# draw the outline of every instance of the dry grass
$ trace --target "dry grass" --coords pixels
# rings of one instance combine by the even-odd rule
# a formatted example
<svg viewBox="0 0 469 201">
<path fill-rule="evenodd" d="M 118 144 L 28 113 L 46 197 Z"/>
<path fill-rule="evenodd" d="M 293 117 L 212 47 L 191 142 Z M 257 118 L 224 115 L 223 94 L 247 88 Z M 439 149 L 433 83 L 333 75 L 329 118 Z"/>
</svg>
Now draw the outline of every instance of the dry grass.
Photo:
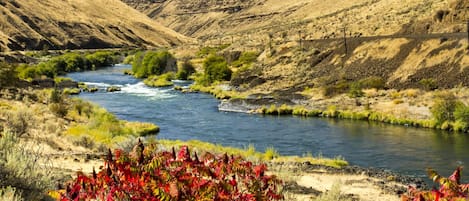
<svg viewBox="0 0 469 201">
<path fill-rule="evenodd" d="M 216 37 L 209 43 L 217 44 L 220 36 L 225 43 L 233 40 L 240 45 L 259 43 L 265 44 L 269 40 L 268 33 L 274 33 L 274 40 L 296 40 L 298 36 L 298 31 L 301 30 L 304 38 L 309 39 L 313 38 L 336 37 L 341 34 L 340 30 L 345 26 L 351 35 L 387 35 L 398 32 L 402 25 L 414 20 L 420 20 L 433 17 L 435 10 L 449 7 L 445 0 L 434 0 L 430 1 L 422 0 L 407 1 L 391 0 L 382 1 L 368 0 L 358 0 L 344 1 L 339 4 L 332 0 L 295 0 L 291 1 L 267 0 L 257 4 L 252 1 L 246 1 L 242 3 L 233 3 L 247 9 L 230 14 L 223 12 L 216 8 L 224 7 L 217 4 L 210 4 L 201 8 L 202 1 L 194 1 L 189 3 L 182 1 L 175 1 L 170 4 L 163 4 L 161 12 L 153 17 L 159 22 L 182 33 L 196 37 L 207 36 Z M 139 8 L 148 14 L 158 6 L 147 6 L 143 3 Z M 202 27 L 194 31 L 193 26 Z M 215 21 L 207 25 L 206 21 Z M 441 31 L 445 26 L 439 25 Z M 203 12 L 210 9 L 214 12 Z M 226 7 L 231 6 L 225 3 Z"/>
<path fill-rule="evenodd" d="M 15 1 L 19 8 L 14 8 L 13 4 L 7 3 L 7 7 L 0 7 L 0 10 L 6 14 L 0 16 L 1 28 L 0 40 L 8 44 L 8 38 L 17 35 L 26 37 L 35 40 L 48 40 L 58 45 L 64 45 L 68 42 L 75 43 L 88 40 L 93 37 L 100 39 L 110 44 L 136 46 L 139 40 L 143 45 L 152 46 L 169 46 L 191 41 L 190 39 L 167 28 L 152 20 L 145 15 L 129 7 L 125 4 L 118 0 L 71 0 L 67 1 L 55 0 L 32 1 L 24 0 L 17 0 Z M 33 22 L 26 23 L 19 17 L 26 16 Z M 20 44 L 24 41 L 16 41 Z M 2 45 L 4 49 L 8 48 Z"/>
</svg>

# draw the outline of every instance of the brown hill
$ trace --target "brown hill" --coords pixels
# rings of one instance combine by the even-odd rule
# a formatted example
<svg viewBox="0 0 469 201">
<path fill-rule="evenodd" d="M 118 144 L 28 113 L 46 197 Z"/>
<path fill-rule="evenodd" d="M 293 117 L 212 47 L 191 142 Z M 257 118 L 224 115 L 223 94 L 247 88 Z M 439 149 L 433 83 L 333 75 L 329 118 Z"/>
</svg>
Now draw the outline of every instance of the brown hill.
<svg viewBox="0 0 469 201">
<path fill-rule="evenodd" d="M 12 1 L 0 1 L 0 50 L 5 51 L 12 50 L 35 49 L 55 49 L 96 48 L 124 47 L 133 46 L 146 46 L 150 47 L 161 46 L 170 46 L 187 42 L 188 38 L 165 27 L 118 0 L 69 0 L 65 1 L 61 0 L 12 0 Z"/>
<path fill-rule="evenodd" d="M 299 32 L 302 38 L 313 39 L 341 37 L 343 26 L 347 29 L 348 35 L 355 36 L 365 36 L 388 35 L 405 32 L 403 25 L 410 27 L 425 24 L 428 33 L 452 32 L 465 30 L 464 20 L 469 17 L 467 4 L 466 0 L 416 0 L 403 2 L 399 0 L 353 0 L 347 1 L 325 0 L 294 0 L 290 1 L 270 0 L 170 0 L 122 0 L 141 11 L 157 21 L 181 33 L 198 38 L 222 37 L 226 40 L 236 41 L 240 39 L 244 41 L 261 43 L 267 39 L 268 35 L 281 35 L 288 38 L 298 38 Z"/>
</svg>

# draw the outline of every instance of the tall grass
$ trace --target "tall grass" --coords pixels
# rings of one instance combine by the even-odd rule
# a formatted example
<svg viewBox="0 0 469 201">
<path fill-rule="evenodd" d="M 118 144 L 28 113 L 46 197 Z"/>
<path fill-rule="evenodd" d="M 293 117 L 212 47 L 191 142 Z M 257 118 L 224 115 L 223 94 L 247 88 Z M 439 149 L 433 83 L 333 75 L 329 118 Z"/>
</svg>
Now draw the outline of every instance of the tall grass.
<svg viewBox="0 0 469 201">
<path fill-rule="evenodd" d="M 199 152 L 226 153 L 228 154 L 239 155 L 251 161 L 276 162 L 308 162 L 312 164 L 324 165 L 338 168 L 349 165 L 347 164 L 349 163 L 339 156 L 335 158 L 314 157 L 310 156 L 305 157 L 293 156 L 282 156 L 272 147 L 267 148 L 265 152 L 260 152 L 255 149 L 253 145 L 244 148 L 237 148 L 225 146 L 194 140 L 187 141 L 173 140 L 158 140 L 157 142 L 165 149 L 169 149 L 174 146 L 175 147 L 179 147 L 185 145 L 187 145 Z"/>
<path fill-rule="evenodd" d="M 454 122 L 453 121 L 447 122 L 446 126 L 442 126 L 434 119 L 429 119 L 425 120 L 415 119 L 398 118 L 393 115 L 379 112 L 366 110 L 364 111 L 338 110 L 336 106 L 332 105 L 323 111 L 315 109 L 308 109 L 302 106 L 293 106 L 283 105 L 279 107 L 275 105 L 267 106 L 263 106 L 254 112 L 266 115 L 290 115 L 306 117 L 322 117 L 357 120 L 374 121 L 398 125 L 410 126 L 428 128 L 447 130 L 455 130 L 467 132 L 469 129 L 465 125 L 462 120 Z M 469 119 L 469 112 L 466 112 L 461 106 L 458 115 L 465 116 Z"/>
<path fill-rule="evenodd" d="M 51 168 L 41 164 L 41 159 L 40 152 L 25 148 L 25 145 L 20 142 L 16 135 L 9 131 L 3 131 L 0 138 L 0 179 L 0 188 L 4 188 L 2 196 L 7 196 L 7 191 L 10 198 L 17 198 L 22 197 L 26 200 L 43 200 L 47 198 L 45 195 L 45 191 L 52 188 L 52 179 Z"/>
<path fill-rule="evenodd" d="M 84 139 L 88 138 L 97 143 L 101 143 L 109 146 L 126 140 L 127 137 L 134 137 L 152 135 L 156 135 L 159 131 L 159 127 L 151 123 L 133 122 L 129 122 L 120 120 L 114 115 L 104 109 L 85 101 L 78 99 L 72 99 L 70 108 L 67 117 L 74 120 L 74 121 L 65 133 L 78 139 Z"/>
</svg>

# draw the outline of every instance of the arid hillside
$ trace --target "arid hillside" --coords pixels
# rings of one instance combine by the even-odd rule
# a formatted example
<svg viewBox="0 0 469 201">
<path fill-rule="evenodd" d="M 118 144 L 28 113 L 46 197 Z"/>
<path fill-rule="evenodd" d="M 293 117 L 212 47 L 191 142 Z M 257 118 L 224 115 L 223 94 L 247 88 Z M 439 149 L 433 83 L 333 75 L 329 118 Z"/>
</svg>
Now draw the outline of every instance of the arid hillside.
<svg viewBox="0 0 469 201">
<path fill-rule="evenodd" d="M 348 35 L 353 37 L 364 36 L 387 35 L 399 33 L 408 33 L 407 29 L 426 29 L 419 31 L 427 33 L 456 32 L 465 31 L 465 20 L 469 15 L 467 1 L 461 0 L 361 0 L 343 1 L 325 0 L 296 0 L 290 1 L 268 0 L 243 0 L 239 1 L 227 0 L 218 1 L 188 0 L 122 0 L 141 11 L 157 21 L 183 34 L 203 39 L 220 37 L 225 40 L 244 41 L 248 43 L 261 43 L 266 41 L 270 35 L 280 35 L 287 38 L 294 39 L 301 37 L 307 39 L 318 39 L 340 37 L 345 26 Z"/>
<path fill-rule="evenodd" d="M 469 0 L 362 0 L 343 1 L 329 0 L 295 0 L 291 1 L 265 0 L 256 1 L 252 0 L 237 1 L 167 0 L 152 1 L 144 0 L 122 0 L 159 22 L 179 32 L 199 39 L 201 46 L 218 46 L 222 44 L 230 44 L 222 51 L 225 56 L 231 52 L 254 51 L 260 54 L 252 70 L 245 72 L 239 72 L 232 81 L 232 85 L 254 92 L 294 91 L 313 86 L 325 86 L 344 81 L 351 82 L 371 77 L 378 77 L 384 81 L 389 88 L 416 88 L 421 87 L 420 81 L 427 79 L 442 88 L 450 88 L 459 85 L 468 85 L 469 63 L 466 21 L 469 17 Z"/>
<path fill-rule="evenodd" d="M 14 1 L 0 1 L 0 51 L 32 49 L 61 49 L 127 47 L 145 46 L 149 47 L 162 46 L 171 46 L 185 42 L 190 39 L 163 26 L 141 13 L 118 0 L 40 0 L 14 0 Z"/>
</svg>

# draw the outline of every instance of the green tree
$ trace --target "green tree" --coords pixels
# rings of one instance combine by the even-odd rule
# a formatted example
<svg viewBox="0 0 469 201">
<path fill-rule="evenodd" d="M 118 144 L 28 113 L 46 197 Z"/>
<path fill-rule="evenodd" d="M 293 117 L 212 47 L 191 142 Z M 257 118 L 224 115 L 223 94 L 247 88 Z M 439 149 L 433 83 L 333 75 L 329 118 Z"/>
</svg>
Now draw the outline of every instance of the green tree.
<svg viewBox="0 0 469 201">
<path fill-rule="evenodd" d="M 196 71 L 194 67 L 190 61 L 186 60 L 178 67 L 178 71 L 176 75 L 176 78 L 182 80 L 187 80 L 190 75 L 196 72 Z"/>
<path fill-rule="evenodd" d="M 134 59 L 132 65 L 132 70 L 135 76 L 139 78 L 146 78 L 153 75 L 160 75 L 166 72 L 169 66 L 175 65 L 176 60 L 172 54 L 167 51 L 149 51 L 145 53 L 140 52 L 134 55 Z"/>
<path fill-rule="evenodd" d="M 232 72 L 230 68 L 228 67 L 227 63 L 223 57 L 222 56 L 210 55 L 205 60 L 203 64 L 204 67 L 205 79 L 208 83 L 212 83 L 216 81 L 227 81 L 231 79 Z"/>
<path fill-rule="evenodd" d="M 65 72 L 71 72 L 80 71 L 85 65 L 85 60 L 83 57 L 83 56 L 78 53 L 71 53 L 64 55 L 65 63 L 66 63 Z"/>
<path fill-rule="evenodd" d="M 456 98 L 453 93 L 446 92 L 442 92 L 444 93 L 437 94 L 434 100 L 434 103 L 431 109 L 432 114 L 436 121 L 440 124 L 445 122 L 446 121 L 454 121 L 455 117 L 454 113 L 457 107 L 461 107 L 462 103 L 456 99 Z"/>
</svg>

